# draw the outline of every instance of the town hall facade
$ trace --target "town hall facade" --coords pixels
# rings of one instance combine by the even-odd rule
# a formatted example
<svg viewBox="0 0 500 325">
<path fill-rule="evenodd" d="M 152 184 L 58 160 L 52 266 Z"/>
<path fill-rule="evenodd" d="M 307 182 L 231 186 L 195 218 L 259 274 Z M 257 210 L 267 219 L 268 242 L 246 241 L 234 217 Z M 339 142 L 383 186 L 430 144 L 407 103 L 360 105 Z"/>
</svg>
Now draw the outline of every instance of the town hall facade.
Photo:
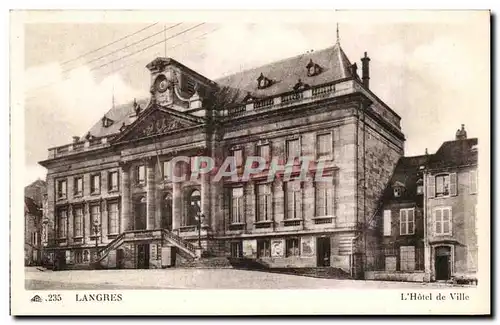
<svg viewBox="0 0 500 325">
<path fill-rule="evenodd" d="M 157 58 L 147 65 L 151 76 L 150 98 L 111 108 L 83 137 L 74 137 L 73 143 L 49 149 L 49 158 L 39 163 L 47 169 L 47 213 L 43 221 L 43 247 L 47 255 L 68 266 L 98 265 L 105 268 L 156 268 L 178 265 L 181 261 L 215 257 L 227 257 L 251 259 L 272 267 L 334 267 L 360 275 L 372 260 L 364 258 L 377 240 L 374 218 L 380 208 L 382 195 L 399 159 L 404 153 L 404 137 L 400 125 L 400 117 L 370 90 L 369 57 L 364 53 L 360 75 L 356 64 L 351 64 L 338 42 L 332 47 L 290 58 L 215 80 L 210 80 L 171 58 Z M 211 157 L 219 166 L 228 156 L 235 157 L 237 167 L 243 169 L 247 157 L 255 156 L 264 157 L 268 171 L 274 158 L 286 165 L 300 167 L 302 157 L 308 157 L 317 166 L 322 162 L 326 166 L 321 173 L 331 177 L 329 182 L 315 182 L 316 167 L 309 168 L 306 179 L 276 177 L 269 181 L 266 173 L 256 174 L 245 180 L 226 177 L 214 182 L 214 174 L 201 173 L 182 182 L 172 182 L 172 175 L 184 174 L 191 176 L 198 156 Z M 191 157 L 191 163 L 170 164 L 178 156 Z"/>
</svg>

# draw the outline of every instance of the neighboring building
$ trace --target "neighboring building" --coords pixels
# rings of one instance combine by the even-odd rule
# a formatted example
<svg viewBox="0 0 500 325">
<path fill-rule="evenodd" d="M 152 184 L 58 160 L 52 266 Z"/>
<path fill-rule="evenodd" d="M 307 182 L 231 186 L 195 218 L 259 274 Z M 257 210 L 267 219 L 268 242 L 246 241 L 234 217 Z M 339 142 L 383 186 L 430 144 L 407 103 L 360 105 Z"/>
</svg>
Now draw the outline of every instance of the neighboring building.
<svg viewBox="0 0 500 325">
<path fill-rule="evenodd" d="M 377 237 L 365 222 L 372 219 L 398 159 L 403 155 L 404 137 L 400 127 L 400 117 L 369 90 L 369 57 L 362 57 L 362 76 L 358 77 L 356 64 L 351 64 L 338 42 L 333 47 L 287 59 L 213 81 L 170 58 L 157 58 L 147 65 L 151 73 L 151 99 L 114 107 L 84 136 L 67 145 L 49 149 L 49 158 L 40 163 L 48 169 L 48 198 L 47 249 L 55 253 L 58 259 L 70 264 L 87 264 L 97 247 L 99 261 L 103 267 L 146 268 L 166 266 L 173 246 L 178 258 L 194 258 L 200 255 L 198 240 L 205 255 L 256 258 L 271 266 L 331 266 L 354 272 L 361 278 L 365 265 L 374 261 L 364 259 L 365 251 L 373 249 Z M 196 157 L 200 155 L 212 157 L 220 164 L 228 156 L 236 156 L 236 164 L 241 168 L 245 157 L 260 155 L 269 163 L 274 157 L 295 167 L 301 165 L 298 156 L 308 156 L 317 164 L 322 160 L 326 166 L 323 174 L 332 176 L 331 182 L 314 182 L 314 166 L 304 181 L 287 181 L 280 177 L 270 181 L 261 175 L 253 175 L 247 182 L 226 177 L 216 183 L 214 175 L 203 174 L 181 183 L 171 181 L 169 170 L 189 172 L 189 163 L 172 166 L 169 161 L 178 156 Z"/>
<path fill-rule="evenodd" d="M 38 179 L 29 185 L 25 187 L 24 192 L 25 190 L 25 197 L 28 197 L 34 200 L 35 204 L 39 205 L 37 206 L 42 206 L 43 198 L 44 196 L 47 192 L 47 186 L 45 181 L 40 179 Z"/>
<path fill-rule="evenodd" d="M 463 124 L 461 129 L 457 130 L 455 141 L 444 142 L 435 154 L 431 156 L 426 172 L 427 192 L 426 210 L 427 214 L 427 231 L 429 247 L 429 269 L 432 280 L 444 280 L 477 272 L 477 244 L 476 213 L 478 189 L 478 176 L 477 171 L 478 153 L 477 148 L 478 138 L 468 138 Z"/>
<path fill-rule="evenodd" d="M 398 162 L 382 198 L 383 203 L 378 214 L 380 229 L 380 239 L 375 253 L 377 262 L 371 270 L 377 272 L 368 274 L 367 278 L 390 280 L 423 281 L 425 276 L 424 269 L 424 209 L 423 205 L 424 199 L 424 187 L 423 180 L 425 168 L 429 155 L 409 157 L 401 157 Z"/>
<path fill-rule="evenodd" d="M 474 278 L 477 271 L 477 245 L 476 212 L 478 187 L 477 172 L 477 138 L 468 139 L 463 125 L 457 132 L 455 140 L 444 142 L 435 154 L 400 158 L 383 198 L 383 205 L 378 215 L 380 219 L 380 234 L 376 258 L 378 264 L 365 275 L 368 279 L 380 279 L 420 281 L 448 280 L 461 277 Z"/>
<path fill-rule="evenodd" d="M 24 214 L 25 220 L 24 239 L 25 237 L 24 243 L 25 265 L 28 266 L 37 265 L 41 265 L 41 226 L 42 214 L 41 207 L 36 204 L 34 200 L 28 197 L 25 197 Z"/>
</svg>

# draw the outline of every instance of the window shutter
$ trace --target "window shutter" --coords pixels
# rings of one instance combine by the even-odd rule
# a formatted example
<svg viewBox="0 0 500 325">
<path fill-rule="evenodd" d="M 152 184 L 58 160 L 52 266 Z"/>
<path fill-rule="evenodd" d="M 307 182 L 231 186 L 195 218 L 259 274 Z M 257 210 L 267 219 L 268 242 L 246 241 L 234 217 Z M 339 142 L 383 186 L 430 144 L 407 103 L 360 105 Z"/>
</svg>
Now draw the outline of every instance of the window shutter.
<svg viewBox="0 0 500 325">
<path fill-rule="evenodd" d="M 405 212 L 404 210 L 400 210 L 400 235 L 404 235 L 406 232 L 406 219 Z"/>
<path fill-rule="evenodd" d="M 429 198 L 431 198 L 435 196 L 435 178 L 433 175 L 429 175 L 428 178 L 428 184 L 427 193 Z"/>
<path fill-rule="evenodd" d="M 450 176 L 450 195 L 452 196 L 456 196 L 457 194 L 457 174 L 455 173 L 451 173 Z"/>
<path fill-rule="evenodd" d="M 478 188 L 477 181 L 477 172 L 476 170 L 472 170 L 470 173 L 470 193 L 477 193 L 477 186 Z"/>
<path fill-rule="evenodd" d="M 231 219 L 230 202 L 232 198 L 231 197 L 231 189 L 229 188 L 224 188 L 223 207 L 223 215 L 226 225 L 229 221 L 230 224 Z"/>
</svg>

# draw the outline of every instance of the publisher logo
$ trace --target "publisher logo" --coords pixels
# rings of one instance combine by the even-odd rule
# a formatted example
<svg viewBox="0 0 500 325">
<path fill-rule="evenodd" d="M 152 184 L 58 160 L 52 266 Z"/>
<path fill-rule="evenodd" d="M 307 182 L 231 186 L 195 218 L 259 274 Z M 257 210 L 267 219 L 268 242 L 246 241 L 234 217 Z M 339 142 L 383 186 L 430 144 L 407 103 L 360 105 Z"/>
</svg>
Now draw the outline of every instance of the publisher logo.
<svg viewBox="0 0 500 325">
<path fill-rule="evenodd" d="M 42 298 L 38 295 L 36 295 L 31 298 L 31 302 L 42 302 Z"/>
</svg>

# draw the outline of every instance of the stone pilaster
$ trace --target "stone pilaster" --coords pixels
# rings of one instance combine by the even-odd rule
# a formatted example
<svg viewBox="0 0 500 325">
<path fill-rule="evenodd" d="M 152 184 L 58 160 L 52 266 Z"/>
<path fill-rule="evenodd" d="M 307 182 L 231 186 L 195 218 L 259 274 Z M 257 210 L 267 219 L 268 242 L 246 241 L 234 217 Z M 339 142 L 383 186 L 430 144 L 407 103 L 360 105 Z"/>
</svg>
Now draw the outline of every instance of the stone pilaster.
<svg viewBox="0 0 500 325">
<path fill-rule="evenodd" d="M 108 233 L 108 201 L 104 200 L 103 201 L 101 205 L 102 212 L 101 215 L 101 236 L 103 241 L 106 241 Z"/>
<path fill-rule="evenodd" d="M 47 179 L 47 215 L 45 216 L 47 219 L 47 235 L 48 245 L 54 246 L 56 224 L 55 219 L 55 196 L 56 190 L 55 185 L 55 181 L 53 177 L 49 176 Z"/>
<path fill-rule="evenodd" d="M 182 203 L 182 195 L 181 182 L 172 182 L 173 195 L 172 198 L 172 229 L 178 229 L 181 225 Z M 181 171 L 180 165 L 178 162 L 173 168 L 174 175 L 181 176 Z"/>
<path fill-rule="evenodd" d="M 121 206 L 120 227 L 119 231 L 122 232 L 129 230 L 132 230 L 133 224 L 132 220 L 131 201 L 130 176 L 130 163 L 125 163 L 121 165 L 121 191 L 122 195 L 121 200 Z"/>
<path fill-rule="evenodd" d="M 155 196 L 156 192 L 155 185 L 154 160 L 149 158 L 146 162 L 147 192 L 146 210 L 147 216 L 147 224 L 146 229 L 154 229 L 155 225 L 155 205 L 156 207 Z"/>
<path fill-rule="evenodd" d="M 74 219 L 73 206 L 71 205 L 70 204 L 68 208 L 67 223 L 67 240 L 68 244 L 69 244 L 73 243 L 74 231 L 73 227 L 74 223 L 73 221 Z"/>
<path fill-rule="evenodd" d="M 211 176 L 206 173 L 204 173 L 200 175 L 201 190 L 201 211 L 204 215 L 205 217 L 204 224 L 210 226 L 211 214 L 210 205 L 211 207 L 210 200 L 210 177 Z"/>
</svg>

